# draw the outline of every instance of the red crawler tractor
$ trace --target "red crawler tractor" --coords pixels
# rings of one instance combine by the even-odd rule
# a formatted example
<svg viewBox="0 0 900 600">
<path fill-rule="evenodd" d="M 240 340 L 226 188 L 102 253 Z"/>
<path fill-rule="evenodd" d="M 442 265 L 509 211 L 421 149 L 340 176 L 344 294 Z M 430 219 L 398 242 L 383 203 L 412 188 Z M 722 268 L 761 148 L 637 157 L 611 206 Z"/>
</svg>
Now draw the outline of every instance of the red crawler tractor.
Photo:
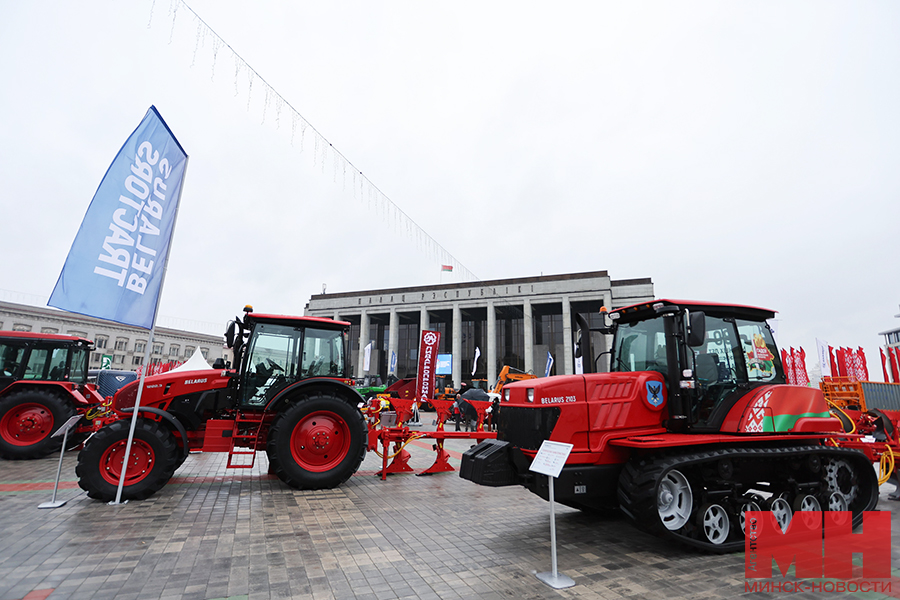
<svg viewBox="0 0 900 600">
<path fill-rule="evenodd" d="M 836 447 L 834 440 L 847 438 L 839 420 L 831 416 L 821 390 L 786 385 L 779 355 L 766 320 L 775 316 L 772 310 L 744 306 L 658 300 L 611 311 L 612 325 L 594 331 L 614 335 L 608 373 L 597 373 L 588 326 L 579 316 L 581 335 L 578 354 L 583 356 L 585 375 L 560 376 L 513 383 L 503 389 L 497 439 L 485 441 L 463 454 L 461 477 L 486 486 L 521 485 L 547 499 L 548 478 L 529 472 L 530 463 L 544 440 L 572 443 L 573 449 L 555 485 L 555 499 L 574 508 L 619 509 L 640 528 L 701 548 L 724 552 L 744 549 L 744 513 L 754 510 L 771 510 L 784 528 L 795 510 L 851 510 L 858 526 L 864 511 L 876 507 L 879 486 L 869 458 L 859 450 Z"/>
<path fill-rule="evenodd" d="M 298 489 L 330 489 L 346 481 L 356 470 L 365 456 L 367 444 L 366 424 L 358 405 L 361 398 L 351 386 L 347 358 L 349 323 L 320 318 L 257 314 L 246 306 L 244 318 L 230 322 L 225 341 L 232 348 L 237 369 L 215 369 L 166 373 L 146 378 L 122 496 L 126 499 L 144 499 L 163 487 L 191 450 L 229 452 L 228 468 L 252 468 L 256 451 L 266 450 L 272 471 L 287 484 Z M 123 467 L 124 453 L 139 382 L 122 387 L 113 397 L 110 416 L 95 419 L 96 431 L 79 455 L 76 470 L 80 485 L 93 499 L 114 499 Z"/>
<path fill-rule="evenodd" d="M 81 440 L 90 428 L 89 420 L 102 412 L 103 397 L 98 393 L 96 385 L 87 383 L 88 358 L 94 344 L 89 340 L 75 336 L 25 332 L 3 332 L 0 336 L 0 457 L 7 459 L 25 459 L 40 458 L 60 449 L 62 438 L 51 438 L 52 434 L 72 416 L 79 414 L 85 416 L 75 433 Z"/>
</svg>

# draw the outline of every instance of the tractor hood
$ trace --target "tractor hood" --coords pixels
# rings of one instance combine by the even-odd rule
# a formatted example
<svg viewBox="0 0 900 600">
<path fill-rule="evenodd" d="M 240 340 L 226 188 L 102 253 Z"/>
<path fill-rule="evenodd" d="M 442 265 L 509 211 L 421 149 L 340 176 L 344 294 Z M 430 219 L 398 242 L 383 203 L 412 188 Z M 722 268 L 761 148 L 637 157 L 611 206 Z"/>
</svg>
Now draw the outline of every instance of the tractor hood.
<svg viewBox="0 0 900 600">
<path fill-rule="evenodd" d="M 157 403 L 164 402 L 170 398 L 213 389 L 219 389 L 227 387 L 233 376 L 234 370 L 206 369 L 187 371 L 171 371 L 157 375 L 145 377 L 141 402 L 141 406 L 153 406 Z M 116 392 L 113 398 L 112 408 L 118 413 L 123 414 L 123 409 L 131 409 L 135 404 L 140 379 L 125 386 Z"/>
</svg>

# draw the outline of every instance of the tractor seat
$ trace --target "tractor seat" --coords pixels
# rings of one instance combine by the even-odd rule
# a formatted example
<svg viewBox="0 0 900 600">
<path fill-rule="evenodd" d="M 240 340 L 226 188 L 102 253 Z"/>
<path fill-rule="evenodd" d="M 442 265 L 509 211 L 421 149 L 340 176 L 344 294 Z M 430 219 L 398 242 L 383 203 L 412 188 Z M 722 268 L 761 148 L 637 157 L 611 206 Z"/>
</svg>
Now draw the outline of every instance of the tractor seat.
<svg viewBox="0 0 900 600">
<path fill-rule="evenodd" d="M 717 382 L 719 373 L 718 362 L 718 357 L 711 354 L 704 353 L 697 355 L 695 365 L 697 378 L 702 382 L 706 384 L 713 384 Z"/>
</svg>

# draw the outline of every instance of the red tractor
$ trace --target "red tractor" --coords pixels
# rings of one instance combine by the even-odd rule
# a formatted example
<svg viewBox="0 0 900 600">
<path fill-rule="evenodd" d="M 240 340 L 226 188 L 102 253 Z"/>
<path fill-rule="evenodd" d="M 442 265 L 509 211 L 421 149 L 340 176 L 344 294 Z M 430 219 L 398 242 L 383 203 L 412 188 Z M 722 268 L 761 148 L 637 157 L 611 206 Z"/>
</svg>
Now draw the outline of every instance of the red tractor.
<svg viewBox="0 0 900 600">
<path fill-rule="evenodd" d="M 75 432 L 76 438 L 83 439 L 84 433 L 90 429 L 89 420 L 102 412 L 103 397 L 98 393 L 96 385 L 87 383 L 89 355 L 94 343 L 79 337 L 64 335 L 8 331 L 0 334 L 0 457 L 7 459 L 27 459 L 40 458 L 60 449 L 62 437 L 50 438 L 52 434 L 72 416 L 80 414 L 86 417 Z"/>
<path fill-rule="evenodd" d="M 593 331 L 613 336 L 608 373 L 597 373 L 590 332 L 584 319 L 577 317 L 581 334 L 577 356 L 582 356 L 585 374 L 553 377 L 512 383 L 504 387 L 496 440 L 486 440 L 463 454 L 460 476 L 487 487 L 520 484 L 547 500 L 549 495 L 548 478 L 528 470 L 544 439 L 573 444 L 573 449 L 554 487 L 556 500 L 579 509 L 619 509 L 640 528 L 707 550 L 726 552 L 744 549 L 744 516 L 747 511 L 770 510 L 784 529 L 796 510 L 851 510 L 855 526 L 862 521 L 862 512 L 876 507 L 879 486 L 872 464 L 860 450 L 836 447 L 835 439 L 846 438 L 839 419 L 832 417 L 821 390 L 787 385 L 768 320 L 775 311 L 747 306 L 660 300 L 613 310 L 609 315 L 613 324 Z"/>
<path fill-rule="evenodd" d="M 288 485 L 298 489 L 332 488 L 346 481 L 358 468 L 367 450 L 367 427 L 358 405 L 361 400 L 349 377 L 348 347 L 349 323 L 320 318 L 257 314 L 246 306 L 244 318 L 229 323 L 225 341 L 233 351 L 237 369 L 213 369 L 164 373 L 146 378 L 132 447 L 125 474 L 122 499 L 144 499 L 163 487 L 191 450 L 228 453 L 229 468 L 251 468 L 257 451 L 266 450 L 272 472 Z M 135 382 L 120 389 L 111 400 L 111 415 L 95 420 L 97 430 L 79 454 L 76 470 L 80 485 L 92 499 L 108 500 L 115 497 L 123 467 L 124 454 L 139 383 Z"/>
</svg>

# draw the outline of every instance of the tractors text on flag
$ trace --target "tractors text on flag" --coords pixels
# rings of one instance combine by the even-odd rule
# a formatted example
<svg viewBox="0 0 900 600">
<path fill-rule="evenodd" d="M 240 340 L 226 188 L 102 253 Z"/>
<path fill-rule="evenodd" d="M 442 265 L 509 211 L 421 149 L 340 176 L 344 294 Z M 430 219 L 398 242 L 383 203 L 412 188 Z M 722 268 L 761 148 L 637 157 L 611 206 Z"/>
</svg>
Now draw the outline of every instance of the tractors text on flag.
<svg viewBox="0 0 900 600">
<path fill-rule="evenodd" d="M 125 142 L 105 174 L 88 208 L 48 304 L 67 311 L 149 329 L 153 327 L 179 204 L 188 157 L 156 109 L 152 105 L 140 124 Z"/>
</svg>

